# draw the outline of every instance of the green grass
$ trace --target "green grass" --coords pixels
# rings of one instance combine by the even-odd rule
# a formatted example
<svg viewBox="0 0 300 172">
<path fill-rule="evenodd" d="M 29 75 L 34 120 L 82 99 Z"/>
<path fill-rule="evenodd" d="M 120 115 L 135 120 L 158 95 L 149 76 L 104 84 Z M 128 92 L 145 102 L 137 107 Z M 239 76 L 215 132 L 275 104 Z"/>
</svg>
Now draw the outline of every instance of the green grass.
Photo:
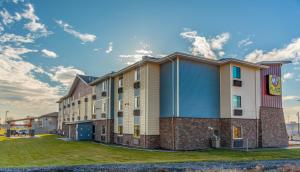
<svg viewBox="0 0 300 172">
<path fill-rule="evenodd" d="M 164 152 L 129 149 L 121 147 L 98 144 L 93 142 L 66 142 L 57 139 L 57 136 L 53 135 L 44 135 L 39 138 L 29 139 L 7 139 L 3 137 L 0 137 L 0 167 L 17 167 L 40 166 L 69 165 L 89 164 L 110 163 L 152 163 L 175 162 L 206 161 L 237 161 L 260 160 L 289 159 L 293 159 L 300 158 L 300 149 L 286 150 L 269 150 L 245 152 L 246 151 L 222 150 L 224 149 L 216 150 L 194 151 Z"/>
</svg>

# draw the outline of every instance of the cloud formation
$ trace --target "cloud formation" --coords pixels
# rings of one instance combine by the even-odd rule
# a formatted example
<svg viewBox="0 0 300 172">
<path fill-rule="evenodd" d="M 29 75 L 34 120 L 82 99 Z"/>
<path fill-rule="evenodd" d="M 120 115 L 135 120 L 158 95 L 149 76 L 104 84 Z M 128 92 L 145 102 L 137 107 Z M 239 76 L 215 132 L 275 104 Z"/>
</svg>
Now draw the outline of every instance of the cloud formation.
<svg viewBox="0 0 300 172">
<path fill-rule="evenodd" d="M 121 61 L 128 65 L 134 64 L 135 63 L 143 58 L 143 56 L 151 56 L 151 57 L 153 56 L 153 52 L 149 49 L 149 45 L 142 42 L 140 42 L 140 44 L 142 47 L 141 49 L 135 50 L 135 54 L 123 54 L 118 56 L 121 58 Z"/>
<path fill-rule="evenodd" d="M 51 58 L 57 58 L 58 56 L 55 52 L 45 49 L 41 50 L 41 52 L 42 52 L 44 56 Z"/>
<path fill-rule="evenodd" d="M 274 49 L 268 52 L 265 52 L 262 50 L 257 49 L 252 52 L 245 57 L 245 60 L 248 61 L 252 62 L 269 61 L 273 61 L 290 60 L 294 62 L 292 63 L 298 63 L 298 62 L 300 59 L 300 38 L 298 38 L 293 40 L 288 44 L 288 45 L 280 49 Z"/>
<path fill-rule="evenodd" d="M 238 47 L 245 47 L 250 45 L 253 44 L 253 41 L 250 40 L 250 38 L 245 38 L 247 39 L 244 39 L 238 42 Z"/>
<path fill-rule="evenodd" d="M 289 79 L 293 79 L 294 77 L 294 73 L 293 73 L 287 72 L 289 73 L 285 73 L 283 76 L 283 79 L 284 81 Z"/>
<path fill-rule="evenodd" d="M 77 74 L 82 75 L 84 75 L 84 72 L 80 70 L 75 68 L 72 66 L 66 67 L 62 66 L 59 66 L 52 68 L 51 71 L 53 74 L 51 74 L 51 78 L 52 80 L 60 83 L 65 87 L 69 87 L 72 82 Z"/>
<path fill-rule="evenodd" d="M 74 30 L 72 26 L 65 22 L 61 20 L 56 20 L 55 22 L 61 27 L 62 27 L 64 31 L 70 34 L 79 39 L 83 42 L 85 43 L 86 42 L 94 42 L 96 39 L 96 35 L 85 33 L 83 34 L 79 32 Z"/>
<path fill-rule="evenodd" d="M 190 48 L 191 53 L 194 55 L 200 55 L 204 57 L 205 58 L 213 59 L 217 59 L 218 56 L 222 56 L 226 53 L 223 51 L 222 52 L 225 43 L 227 43 L 230 37 L 230 34 L 226 32 L 216 36 L 217 37 L 211 38 L 207 38 L 203 36 L 198 35 L 197 31 L 193 31 L 189 29 L 185 29 L 185 31 L 180 33 L 180 36 L 188 40 L 192 43 L 192 46 Z"/>
<path fill-rule="evenodd" d="M 105 51 L 107 54 L 112 52 L 113 48 L 113 42 L 109 42 L 109 46 L 107 50 Z"/>
</svg>

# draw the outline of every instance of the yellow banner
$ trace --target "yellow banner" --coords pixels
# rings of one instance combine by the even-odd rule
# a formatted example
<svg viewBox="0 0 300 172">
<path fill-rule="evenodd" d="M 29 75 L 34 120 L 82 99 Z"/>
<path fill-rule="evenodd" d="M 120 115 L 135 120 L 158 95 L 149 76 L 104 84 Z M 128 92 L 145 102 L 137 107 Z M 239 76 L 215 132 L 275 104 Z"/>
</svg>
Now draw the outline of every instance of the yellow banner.
<svg viewBox="0 0 300 172">
<path fill-rule="evenodd" d="M 269 93 L 270 95 L 274 95 L 276 96 L 281 95 L 281 77 L 279 76 L 273 75 L 269 75 L 269 83 L 268 81 L 269 89 Z"/>
</svg>

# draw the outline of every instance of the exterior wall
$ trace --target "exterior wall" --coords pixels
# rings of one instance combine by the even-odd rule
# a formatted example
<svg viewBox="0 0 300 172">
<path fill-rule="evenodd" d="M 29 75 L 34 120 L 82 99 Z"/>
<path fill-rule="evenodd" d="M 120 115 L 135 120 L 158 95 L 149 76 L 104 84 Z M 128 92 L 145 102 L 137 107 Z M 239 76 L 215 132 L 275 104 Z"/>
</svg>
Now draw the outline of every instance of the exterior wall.
<svg viewBox="0 0 300 172">
<path fill-rule="evenodd" d="M 151 64 L 149 63 L 144 65 L 140 66 L 140 114 L 140 137 L 138 138 L 128 137 L 134 134 L 134 96 L 134 77 L 135 69 L 134 69 L 123 74 L 123 139 L 122 143 L 129 145 L 134 145 L 132 144 L 127 144 L 127 142 L 132 143 L 135 139 L 135 142 L 144 142 L 143 147 L 147 147 L 148 144 L 152 145 L 154 138 L 159 138 L 159 88 L 160 77 L 159 72 L 159 64 Z M 118 133 L 118 85 L 119 77 L 115 77 L 114 82 L 114 105 L 115 103 L 114 111 L 117 113 L 114 113 L 114 133 Z M 133 140 L 128 141 L 129 138 Z M 116 142 L 118 137 L 115 138 Z M 142 146 L 138 144 L 137 146 Z"/>
<path fill-rule="evenodd" d="M 259 93 L 260 87 L 260 80 L 259 69 L 255 68 L 252 68 L 238 64 L 228 64 L 221 67 L 220 73 L 221 77 L 221 83 L 220 87 L 221 93 L 221 118 L 234 118 L 255 119 L 259 119 L 259 111 L 260 101 L 261 97 Z M 234 108 L 232 102 L 232 95 L 237 95 L 241 96 L 241 102 L 242 106 L 243 114 L 242 116 L 235 116 L 233 113 Z M 241 71 L 241 75 L 242 87 L 233 86 L 232 67 L 235 66 L 240 67 Z M 228 78 L 230 78 L 230 82 L 228 82 Z M 228 108 L 228 107 L 230 107 L 230 112 Z M 230 92 L 230 97 L 229 95 Z M 224 93 L 224 98 L 223 96 Z"/>
<path fill-rule="evenodd" d="M 220 125 L 221 146 L 231 148 L 233 148 L 233 140 L 234 142 L 233 133 L 233 127 L 241 127 L 242 129 L 243 146 L 246 148 L 248 143 L 248 148 L 254 148 L 258 147 L 258 143 L 259 125 L 259 120 L 253 119 L 232 118 L 222 118 L 224 119 L 220 119 Z"/>
<path fill-rule="evenodd" d="M 114 98 L 111 91 L 113 83 L 112 84 L 111 78 L 110 78 L 98 83 L 94 88 L 96 97 L 96 99 L 94 102 L 96 118 L 97 120 L 102 119 L 101 116 L 101 114 L 105 113 L 107 119 L 113 119 L 113 112 L 111 106 L 113 106 L 113 103 L 112 105 L 109 103 L 112 103 Z M 106 84 L 106 96 L 102 96 L 103 88 L 103 83 Z M 106 105 L 106 112 L 102 109 L 102 105 L 105 101 Z"/>
<path fill-rule="evenodd" d="M 214 130 L 210 130 L 210 127 L 219 132 L 219 119 L 206 118 L 183 118 L 160 118 L 160 132 L 161 130 L 160 141 L 161 147 L 165 149 L 180 150 L 188 150 L 205 149 L 210 147 L 210 140 L 213 135 Z"/>
<path fill-rule="evenodd" d="M 108 119 L 104 120 L 99 120 L 93 121 L 93 124 L 95 128 L 94 131 L 94 140 L 99 142 L 108 143 L 113 143 L 114 138 L 113 127 L 114 122 L 113 119 Z M 105 134 L 102 134 L 102 129 L 104 125 L 105 129 Z"/>
<path fill-rule="evenodd" d="M 179 65 L 179 70 L 178 68 L 179 76 L 179 116 L 182 117 L 205 118 L 219 118 L 220 114 L 220 89 L 219 68 L 218 66 L 202 63 L 195 62 L 182 59 L 178 59 Z"/>
<path fill-rule="evenodd" d="M 48 116 L 50 117 L 42 117 L 38 119 L 41 124 L 40 128 L 49 132 L 55 132 L 57 130 L 58 126 L 58 117 Z"/>
<path fill-rule="evenodd" d="M 125 134 L 121 137 L 116 134 L 114 136 L 114 142 L 117 144 L 133 147 L 148 148 L 160 148 L 159 135 L 141 135 L 140 139 L 138 139 L 134 138 L 132 134 Z"/>
<path fill-rule="evenodd" d="M 268 94 L 268 75 L 274 75 L 281 76 L 281 64 L 274 64 L 272 65 L 267 65 L 271 67 L 270 68 L 261 70 L 261 95 L 262 93 L 261 102 L 261 106 L 266 107 L 282 108 L 282 96 L 273 96 Z"/>
<path fill-rule="evenodd" d="M 176 75 L 177 71 L 177 61 L 173 61 L 175 62 L 167 62 L 160 65 L 160 116 L 163 117 L 170 117 L 175 116 L 176 112 L 176 95 L 177 79 Z"/>
<path fill-rule="evenodd" d="M 79 123 L 75 124 L 76 128 L 76 140 L 92 140 L 93 136 L 92 128 L 93 126 L 91 122 L 88 122 L 84 123 Z"/>
<path fill-rule="evenodd" d="M 232 108 L 231 102 L 232 104 L 231 97 L 232 92 L 231 89 L 232 82 L 231 79 L 231 68 L 230 64 L 228 64 L 220 66 L 220 117 L 223 118 L 231 118 L 231 106 Z"/>
</svg>

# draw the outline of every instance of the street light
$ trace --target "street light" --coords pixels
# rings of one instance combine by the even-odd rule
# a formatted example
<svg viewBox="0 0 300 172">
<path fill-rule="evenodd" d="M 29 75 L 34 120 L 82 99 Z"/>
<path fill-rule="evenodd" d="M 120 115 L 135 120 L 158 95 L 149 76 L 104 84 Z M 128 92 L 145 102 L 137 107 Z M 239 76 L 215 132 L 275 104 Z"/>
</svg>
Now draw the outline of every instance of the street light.
<svg viewBox="0 0 300 172">
<path fill-rule="evenodd" d="M 7 115 L 9 111 L 7 109 L 5 116 L 5 123 L 7 123 Z"/>
</svg>

